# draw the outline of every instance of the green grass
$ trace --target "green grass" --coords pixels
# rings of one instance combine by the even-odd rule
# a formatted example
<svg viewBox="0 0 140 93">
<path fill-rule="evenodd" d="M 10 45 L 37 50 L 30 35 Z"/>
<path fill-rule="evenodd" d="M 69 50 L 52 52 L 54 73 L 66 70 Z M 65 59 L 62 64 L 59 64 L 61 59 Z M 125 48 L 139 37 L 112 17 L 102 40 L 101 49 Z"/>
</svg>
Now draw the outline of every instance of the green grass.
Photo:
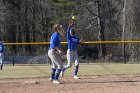
<svg viewBox="0 0 140 93">
<path fill-rule="evenodd" d="M 140 72 L 140 64 L 114 64 L 105 63 L 101 64 L 80 64 L 79 73 L 79 75 L 97 75 L 114 74 L 139 74 Z M 4 69 L 1 71 L 0 72 L 0 76 L 1 80 L 3 78 L 23 78 L 27 77 L 25 78 L 32 77 L 49 77 L 51 70 L 51 66 L 49 65 L 43 64 L 45 65 L 41 64 L 43 65 L 14 65 L 16 66 L 8 65 L 4 65 Z M 73 75 L 74 67 L 70 68 L 72 69 L 68 69 L 65 73 L 65 76 L 71 76 Z"/>
</svg>

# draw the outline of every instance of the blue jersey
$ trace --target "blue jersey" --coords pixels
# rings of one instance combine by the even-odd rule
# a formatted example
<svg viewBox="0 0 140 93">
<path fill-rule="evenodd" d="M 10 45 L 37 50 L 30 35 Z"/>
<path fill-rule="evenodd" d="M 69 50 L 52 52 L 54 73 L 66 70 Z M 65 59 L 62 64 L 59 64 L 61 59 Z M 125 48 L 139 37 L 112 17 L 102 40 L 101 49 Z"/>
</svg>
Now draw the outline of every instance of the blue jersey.
<svg viewBox="0 0 140 93">
<path fill-rule="evenodd" d="M 3 53 L 4 51 L 4 45 L 2 44 L 0 44 L 0 53 Z"/>
<path fill-rule="evenodd" d="M 68 45 L 68 49 L 73 50 L 77 50 L 78 48 L 78 46 L 80 39 L 74 35 L 70 35 L 70 32 L 71 28 L 69 24 L 67 31 L 67 37 Z"/>
<path fill-rule="evenodd" d="M 60 41 L 61 43 L 60 38 L 60 33 L 58 32 L 57 32 L 53 33 L 53 35 L 51 36 L 50 43 L 50 48 L 48 49 L 55 49 L 55 47 L 60 47 Z"/>
</svg>

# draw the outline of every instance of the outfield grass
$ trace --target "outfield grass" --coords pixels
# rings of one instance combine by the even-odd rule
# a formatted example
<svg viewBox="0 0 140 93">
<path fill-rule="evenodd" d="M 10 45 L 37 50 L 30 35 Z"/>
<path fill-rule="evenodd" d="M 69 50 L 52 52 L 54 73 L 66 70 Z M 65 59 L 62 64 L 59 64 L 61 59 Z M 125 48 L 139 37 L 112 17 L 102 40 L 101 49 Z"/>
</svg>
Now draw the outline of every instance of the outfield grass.
<svg viewBox="0 0 140 93">
<path fill-rule="evenodd" d="M 140 72 L 140 64 L 115 64 L 104 63 L 100 64 L 80 64 L 79 73 L 79 75 L 97 75 L 114 74 L 139 74 Z M 25 78 L 32 77 L 49 77 L 51 70 L 51 66 L 49 65 L 43 64 L 45 65 L 41 64 L 43 65 L 14 65 L 16 66 L 8 65 L 4 65 L 4 69 L 1 71 L 0 72 L 0 76 L 1 80 L 3 78 L 23 78 L 27 77 Z M 74 67 L 72 67 L 72 68 L 68 70 L 65 72 L 65 76 L 71 76 L 73 75 Z"/>
</svg>

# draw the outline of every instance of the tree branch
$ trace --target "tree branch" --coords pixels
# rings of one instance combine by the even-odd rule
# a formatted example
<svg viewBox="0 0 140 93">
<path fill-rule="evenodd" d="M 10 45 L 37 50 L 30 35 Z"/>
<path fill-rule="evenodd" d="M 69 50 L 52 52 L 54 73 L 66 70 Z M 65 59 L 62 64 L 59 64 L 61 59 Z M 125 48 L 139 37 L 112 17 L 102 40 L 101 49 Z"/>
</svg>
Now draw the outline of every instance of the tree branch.
<svg viewBox="0 0 140 93">
<path fill-rule="evenodd" d="M 91 11 L 87 5 L 86 8 L 92 15 L 99 17 L 99 16 Z"/>
</svg>

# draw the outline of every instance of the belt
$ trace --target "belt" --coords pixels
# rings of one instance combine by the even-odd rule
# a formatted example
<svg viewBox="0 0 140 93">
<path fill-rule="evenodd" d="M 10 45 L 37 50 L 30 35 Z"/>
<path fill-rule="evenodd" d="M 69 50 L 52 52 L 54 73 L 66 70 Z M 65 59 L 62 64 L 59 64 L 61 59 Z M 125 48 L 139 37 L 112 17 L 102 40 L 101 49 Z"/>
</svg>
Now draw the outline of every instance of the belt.
<svg viewBox="0 0 140 93">
<path fill-rule="evenodd" d="M 70 51 L 75 51 L 77 50 L 73 50 L 67 49 Z"/>
<path fill-rule="evenodd" d="M 50 49 L 48 50 L 53 50 L 58 51 L 55 49 Z"/>
</svg>

